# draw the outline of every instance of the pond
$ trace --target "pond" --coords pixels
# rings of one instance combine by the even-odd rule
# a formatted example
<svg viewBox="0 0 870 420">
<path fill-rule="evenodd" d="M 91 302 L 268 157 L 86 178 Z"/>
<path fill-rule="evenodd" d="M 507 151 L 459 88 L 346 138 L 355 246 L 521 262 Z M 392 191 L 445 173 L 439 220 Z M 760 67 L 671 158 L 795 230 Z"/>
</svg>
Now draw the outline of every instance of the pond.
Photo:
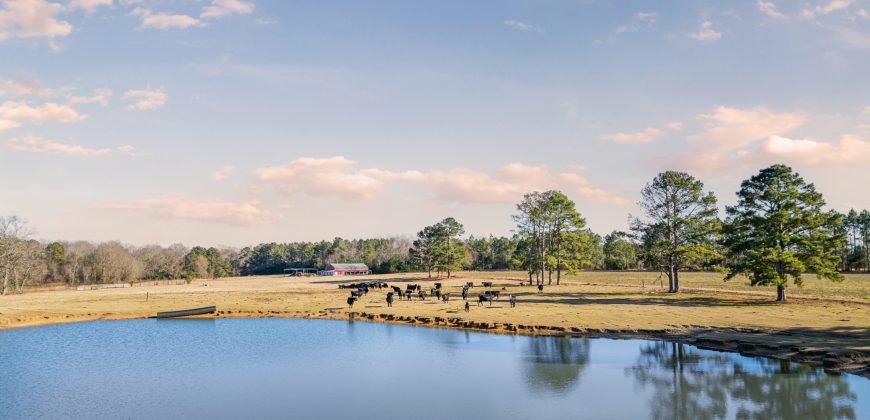
<svg viewBox="0 0 870 420">
<path fill-rule="evenodd" d="M 457 418 L 494 419 L 789 418 L 823 419 L 827 418 L 870 419 L 870 380 L 851 375 L 829 375 L 821 370 L 797 364 L 710 351 L 668 342 L 636 340 L 576 339 L 498 335 L 453 330 L 358 322 L 286 319 L 150 320 L 102 321 L 0 331 L 0 419 L 154 419 L 163 418 L 218 419 L 293 418 L 452 419 Z"/>
</svg>

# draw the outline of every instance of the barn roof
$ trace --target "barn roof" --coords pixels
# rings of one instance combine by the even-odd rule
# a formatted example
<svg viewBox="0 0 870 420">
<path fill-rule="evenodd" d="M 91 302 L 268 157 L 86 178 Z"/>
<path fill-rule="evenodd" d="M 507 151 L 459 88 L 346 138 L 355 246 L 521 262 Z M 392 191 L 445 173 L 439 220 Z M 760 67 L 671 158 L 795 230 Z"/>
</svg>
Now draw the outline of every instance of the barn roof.
<svg viewBox="0 0 870 420">
<path fill-rule="evenodd" d="M 335 264 L 330 264 L 333 268 L 338 269 L 363 269 L 367 270 L 368 268 L 367 264 L 361 263 L 333 263 Z"/>
</svg>

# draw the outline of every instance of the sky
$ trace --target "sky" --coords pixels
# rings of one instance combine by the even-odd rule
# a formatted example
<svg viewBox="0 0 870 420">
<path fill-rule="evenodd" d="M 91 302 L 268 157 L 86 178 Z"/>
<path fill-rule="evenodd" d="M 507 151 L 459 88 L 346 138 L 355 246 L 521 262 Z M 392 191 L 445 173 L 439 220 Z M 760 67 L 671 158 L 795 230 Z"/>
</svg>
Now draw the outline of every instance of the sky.
<svg viewBox="0 0 870 420">
<path fill-rule="evenodd" d="M 501 1 L 93 0 L 0 0 L 0 213 L 28 219 L 37 239 L 119 241 L 130 244 L 241 246 L 270 242 L 413 235 L 424 226 L 453 215 L 474 235 L 510 235 L 515 204 L 530 190 L 560 189 L 573 199 L 590 228 L 601 234 L 627 229 L 629 215 L 637 215 L 641 187 L 662 170 L 683 170 L 700 179 L 725 205 L 732 204 L 741 181 L 774 163 L 787 163 L 816 185 L 834 210 L 870 207 L 870 0 L 618 1 L 593 0 Z"/>
</svg>

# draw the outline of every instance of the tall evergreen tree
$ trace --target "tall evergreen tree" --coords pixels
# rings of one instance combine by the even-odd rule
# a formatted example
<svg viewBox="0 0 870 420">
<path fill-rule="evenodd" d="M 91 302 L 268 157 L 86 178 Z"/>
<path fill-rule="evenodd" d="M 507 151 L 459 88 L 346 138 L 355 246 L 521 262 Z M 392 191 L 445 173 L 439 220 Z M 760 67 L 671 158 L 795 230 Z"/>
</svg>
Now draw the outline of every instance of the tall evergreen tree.
<svg viewBox="0 0 870 420">
<path fill-rule="evenodd" d="M 802 273 L 812 270 L 817 277 L 838 281 L 844 278 L 835 270 L 840 259 L 836 254 L 837 247 L 843 240 L 843 234 L 836 232 L 843 222 L 838 213 L 822 211 L 825 203 L 821 193 L 817 192 L 813 184 L 807 182 L 789 167 L 784 165 L 774 165 L 761 171 L 741 184 L 737 205 L 727 207 L 728 217 L 725 226 L 723 241 L 730 253 L 726 263 L 728 271 L 727 280 L 741 274 L 748 276 L 752 285 L 776 285 L 778 302 L 786 301 L 785 289 L 790 278 L 798 286 L 802 285 Z"/>
</svg>

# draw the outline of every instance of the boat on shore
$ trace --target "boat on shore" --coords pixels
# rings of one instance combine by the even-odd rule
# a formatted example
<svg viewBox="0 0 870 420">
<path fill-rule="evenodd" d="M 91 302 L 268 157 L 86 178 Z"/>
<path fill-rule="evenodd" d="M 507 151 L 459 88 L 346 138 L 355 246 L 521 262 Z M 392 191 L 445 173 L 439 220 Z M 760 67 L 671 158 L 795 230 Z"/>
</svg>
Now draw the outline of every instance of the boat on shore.
<svg viewBox="0 0 870 420">
<path fill-rule="evenodd" d="M 182 317 L 198 315 L 209 314 L 216 312 L 216 306 L 210 306 L 208 307 L 196 308 L 192 309 L 180 310 L 176 311 L 158 312 L 153 318 L 161 319 Z"/>
</svg>

